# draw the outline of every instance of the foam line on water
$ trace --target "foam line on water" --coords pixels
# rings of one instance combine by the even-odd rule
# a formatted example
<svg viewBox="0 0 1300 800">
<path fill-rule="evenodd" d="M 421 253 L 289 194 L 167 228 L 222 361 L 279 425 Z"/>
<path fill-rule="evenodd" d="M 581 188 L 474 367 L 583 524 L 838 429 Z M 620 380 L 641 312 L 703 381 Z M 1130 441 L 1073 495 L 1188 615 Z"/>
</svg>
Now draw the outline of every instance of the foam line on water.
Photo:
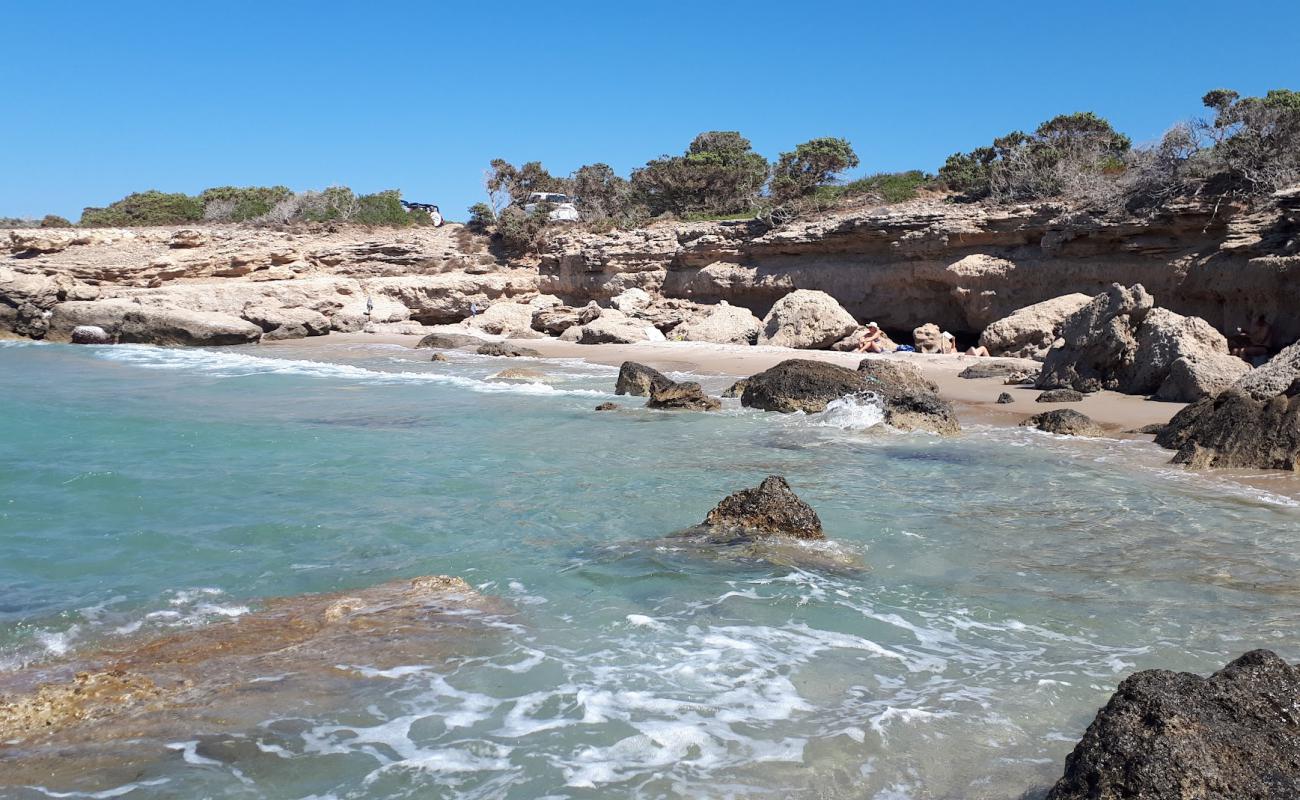
<svg viewBox="0 0 1300 800">
<path fill-rule="evenodd" d="M 519 383 L 509 384 L 435 372 L 387 372 L 353 365 L 306 360 L 271 358 L 240 353 L 198 349 L 172 349 L 141 345 L 122 345 L 111 348 L 95 349 L 98 358 L 147 369 L 190 371 L 222 378 L 238 378 L 262 375 L 285 375 L 327 379 L 358 381 L 380 385 L 423 384 L 438 384 L 454 386 L 482 393 L 606 397 L 608 392 L 583 389 L 561 389 L 541 383 Z"/>
</svg>

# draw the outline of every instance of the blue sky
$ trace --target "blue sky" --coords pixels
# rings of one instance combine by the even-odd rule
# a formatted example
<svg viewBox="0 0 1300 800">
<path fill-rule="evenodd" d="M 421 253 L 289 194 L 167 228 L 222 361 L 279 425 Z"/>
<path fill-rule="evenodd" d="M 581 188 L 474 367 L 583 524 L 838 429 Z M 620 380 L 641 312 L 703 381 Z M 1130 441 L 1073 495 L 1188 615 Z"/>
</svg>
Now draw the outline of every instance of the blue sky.
<svg viewBox="0 0 1300 800">
<path fill-rule="evenodd" d="M 79 215 L 81 210 L 143 189 L 194 192 L 213 185 L 284 184 L 299 190 L 343 183 L 363 192 L 400 187 L 407 199 L 439 203 L 454 220 L 482 196 L 482 170 L 494 156 L 518 162 L 537 158 L 558 175 L 600 160 L 625 173 L 658 154 L 679 152 L 703 129 L 741 130 L 769 158 L 812 136 L 848 137 L 863 160 L 859 172 L 937 168 L 947 155 L 1061 113 L 1093 109 L 1139 142 L 1156 137 L 1174 121 L 1200 113 L 1199 98 L 1208 88 L 1229 87 L 1250 95 L 1280 87 L 1300 90 L 1300 1 L 1029 3 L 726 2 L 594 3 L 566 0 L 518 3 L 368 2 L 24 2 L 0 0 L 6 34 L 0 52 L 4 117 L 0 124 L 0 216 Z"/>
</svg>

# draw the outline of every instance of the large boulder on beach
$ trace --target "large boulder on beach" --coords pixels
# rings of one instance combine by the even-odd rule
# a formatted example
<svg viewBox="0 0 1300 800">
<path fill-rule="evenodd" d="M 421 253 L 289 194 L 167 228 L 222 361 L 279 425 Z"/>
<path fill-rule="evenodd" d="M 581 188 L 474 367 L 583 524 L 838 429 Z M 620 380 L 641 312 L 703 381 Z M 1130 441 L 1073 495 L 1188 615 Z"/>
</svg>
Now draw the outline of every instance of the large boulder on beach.
<svg viewBox="0 0 1300 800">
<path fill-rule="evenodd" d="M 1209 677 L 1163 670 L 1146 670 L 1131 675 L 1122 682 L 1066 760 L 1064 773 L 1045 800 L 1105 800 L 1127 798 L 1147 800 L 1290 800 L 1300 795 L 1300 669 L 1267 650 L 1254 650 L 1243 655 Z"/>
<path fill-rule="evenodd" d="M 763 331 L 763 323 L 747 309 L 729 304 L 724 301 L 710 307 L 699 316 L 682 323 L 671 330 L 673 338 L 685 341 L 693 341 L 740 345 L 751 345 L 757 343 Z"/>
<path fill-rule="evenodd" d="M 610 307 L 626 314 L 631 314 L 649 307 L 653 301 L 651 295 L 642 289 L 635 287 L 626 289 L 609 300 Z"/>
<path fill-rule="evenodd" d="M 462 321 L 464 326 L 478 330 L 488 334 L 517 339 L 522 338 L 537 338 L 541 335 L 532 328 L 533 320 L 537 307 L 529 304 L 513 302 L 499 302 L 491 305 L 481 313 Z"/>
<path fill-rule="evenodd" d="M 1240 468 L 1300 470 L 1300 380 L 1296 380 L 1282 394 L 1262 400 L 1237 387 L 1231 387 L 1212 397 L 1208 397 L 1184 408 L 1156 435 L 1156 444 L 1178 451 L 1172 461 L 1194 468 Z"/>
<path fill-rule="evenodd" d="M 280 307 L 261 304 L 246 307 L 241 315 L 242 318 L 259 326 L 264 332 L 263 339 L 270 340 L 301 338 L 328 334 L 330 330 L 330 321 L 324 315 L 310 309 L 299 307 Z"/>
<path fill-rule="evenodd" d="M 580 317 L 582 309 L 562 305 L 548 307 L 536 308 L 532 311 L 530 323 L 532 330 L 545 334 L 556 336 L 563 334 L 568 329 L 582 324 Z"/>
<path fill-rule="evenodd" d="M 704 394 L 699 383 L 693 382 L 681 382 L 663 386 L 652 386 L 646 408 L 669 410 L 716 411 L 722 406 L 720 400 Z"/>
<path fill-rule="evenodd" d="M 1106 433 L 1096 422 L 1086 415 L 1072 409 L 1056 409 L 1031 416 L 1019 424 L 1023 427 L 1032 427 L 1054 434 L 1077 436 L 1102 436 Z"/>
<path fill-rule="evenodd" d="M 1092 300 L 1091 296 L 1079 292 L 1054 298 L 1022 308 L 1003 318 L 990 323 L 981 334 L 979 344 L 987 348 L 992 355 L 1037 359 L 1041 361 L 1053 344 L 1064 321 Z"/>
<path fill-rule="evenodd" d="M 646 341 L 665 341 L 664 335 L 652 325 L 640 320 L 634 319 L 614 309 L 606 309 L 601 312 L 599 317 L 576 328 L 565 331 L 567 335 L 574 330 L 578 331 L 576 341 L 581 344 L 629 344 Z"/>
<path fill-rule="evenodd" d="M 428 334 L 418 341 L 414 348 L 458 349 L 472 347 L 477 347 L 484 343 L 483 338 L 466 334 L 437 332 Z"/>
<path fill-rule="evenodd" d="M 1157 399 L 1181 402 L 1191 402 L 1216 395 L 1250 371 L 1249 365 L 1241 358 L 1225 353 L 1210 352 L 1197 355 L 1183 356 L 1170 363 L 1168 374 L 1155 395 Z"/>
<path fill-rule="evenodd" d="M 1216 356 L 1228 354 L 1227 339 L 1201 318 L 1183 316 L 1155 306 L 1153 297 L 1139 284 L 1127 288 L 1113 283 L 1106 292 L 1097 296 L 1063 322 L 1060 338 L 1047 354 L 1036 385 L 1042 389 L 1072 388 L 1086 393 L 1106 389 L 1131 394 L 1153 394 L 1163 389 L 1165 400 L 1195 400 L 1180 393 L 1193 390 L 1178 380 L 1167 384 L 1173 363 L 1183 358 L 1207 364 L 1207 384 L 1209 366 Z"/>
<path fill-rule="evenodd" d="M 99 300 L 95 301 L 71 301 L 55 305 L 50 320 L 49 338 L 59 341 L 69 341 L 73 330 L 79 326 L 93 326 L 101 328 L 118 342 L 188 346 L 220 346 L 257 342 L 263 335 L 262 328 L 241 318 L 227 314 L 148 306 L 123 300 Z"/>
<path fill-rule="evenodd" d="M 832 364 L 806 359 L 789 359 L 749 378 L 741 395 L 742 405 L 768 411 L 817 413 L 823 411 L 828 403 L 838 398 L 867 391 L 871 388 L 866 378 L 862 373 Z"/>
<path fill-rule="evenodd" d="M 821 291 L 800 289 L 787 294 L 775 303 L 763 321 L 762 343 L 770 345 L 802 349 L 821 349 L 828 348 L 857 329 L 857 321 L 830 295 Z"/>
<path fill-rule="evenodd" d="M 615 388 L 615 395 L 650 396 L 654 388 L 663 388 L 673 385 L 673 381 L 656 370 L 636 362 L 626 361 L 621 365 Z"/>
<path fill-rule="evenodd" d="M 1264 364 L 1243 374 L 1234 384 L 1237 388 L 1258 399 L 1266 399 L 1284 393 L 1296 380 L 1300 380 L 1300 342 L 1296 342 L 1284 349 Z"/>
<path fill-rule="evenodd" d="M 475 350 L 476 354 L 486 356 L 516 358 L 520 357 L 531 358 L 539 358 L 543 355 L 535 349 L 510 344 L 503 342 L 490 342 L 480 346 Z"/>
<path fill-rule="evenodd" d="M 913 330 L 913 345 L 917 352 L 925 354 L 937 354 L 943 352 L 943 342 L 942 331 L 935 323 L 927 323 Z"/>
<path fill-rule="evenodd" d="M 741 490 L 727 497 L 708 513 L 703 523 L 706 527 L 753 536 L 781 535 L 804 539 L 825 539 L 820 519 L 814 510 L 794 493 L 785 479 L 779 476 L 769 476 L 757 487 Z"/>
</svg>

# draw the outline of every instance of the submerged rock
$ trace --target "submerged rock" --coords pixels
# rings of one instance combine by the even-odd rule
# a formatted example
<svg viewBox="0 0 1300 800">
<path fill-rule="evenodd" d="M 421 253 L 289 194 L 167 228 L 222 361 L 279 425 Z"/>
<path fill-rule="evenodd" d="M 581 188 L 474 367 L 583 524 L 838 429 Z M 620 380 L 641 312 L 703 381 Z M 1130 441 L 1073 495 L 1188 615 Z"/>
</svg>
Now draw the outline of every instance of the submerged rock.
<svg viewBox="0 0 1300 800">
<path fill-rule="evenodd" d="M 664 386 L 652 386 L 650 398 L 646 405 L 647 408 L 670 410 L 687 410 L 710 411 L 718 410 L 721 406 L 720 400 L 704 394 L 699 383 L 693 382 L 682 382 Z"/>
<path fill-rule="evenodd" d="M 1047 795 L 1047 800 L 1095 800 L 1129 798 L 1156 800 L 1287 800 L 1300 795 L 1300 670 L 1268 650 L 1249 651 L 1208 678 L 1163 670 L 1144 670 L 1125 679 L 1105 707 L 1101 709 L 1066 762 L 1064 774 Z"/>
<path fill-rule="evenodd" d="M 1172 462 L 1185 464 L 1194 469 L 1215 467 L 1300 470 L 1300 381 L 1295 381 L 1285 393 L 1263 401 L 1242 390 L 1234 387 L 1182 409 L 1156 436 L 1156 444 L 1178 451 Z"/>
<path fill-rule="evenodd" d="M 615 395 L 649 396 L 655 387 L 663 388 L 673 385 L 673 381 L 654 369 L 639 363 L 630 361 L 626 361 L 621 365 L 615 388 Z"/>
<path fill-rule="evenodd" d="M 597 405 L 594 410 L 597 411 L 610 411 L 617 410 L 621 407 L 617 404 L 612 402 L 604 402 Z"/>
<path fill-rule="evenodd" d="M 722 393 L 722 397 L 727 398 L 739 398 L 743 395 L 744 390 L 748 383 L 748 379 L 741 379 L 734 383 Z"/>
<path fill-rule="evenodd" d="M 543 355 L 540 352 L 531 348 L 508 344 L 503 342 L 491 342 L 480 346 L 474 351 L 479 355 L 498 357 L 516 357 L 539 358 Z"/>
<path fill-rule="evenodd" d="M 432 356 L 430 360 L 433 362 L 449 362 L 449 358 L 444 354 L 439 352 L 435 352 Z"/>
<path fill-rule="evenodd" d="M 1069 403 L 1080 402 L 1084 399 L 1084 395 L 1080 392 L 1072 389 L 1063 388 L 1048 390 L 1041 393 L 1036 397 L 1036 402 L 1041 403 Z"/>
<path fill-rule="evenodd" d="M 802 539 L 825 539 L 819 517 L 813 509 L 793 492 L 785 478 L 778 476 L 769 476 L 758 487 L 745 489 L 730 495 L 709 512 L 702 525 L 726 533 L 739 533 L 752 536 L 784 535 Z"/>
<path fill-rule="evenodd" d="M 1072 409 L 1057 409 L 1035 415 L 1021 422 L 1020 425 L 1026 427 L 1035 427 L 1046 432 L 1064 435 L 1093 437 L 1105 435 L 1105 431 L 1096 422 L 1086 415 Z"/>
<path fill-rule="evenodd" d="M 997 404 L 1010 404 L 1015 402 L 1015 398 L 1008 392 L 1001 392 L 996 401 Z"/>
<path fill-rule="evenodd" d="M 941 435 L 954 435 L 961 432 L 961 428 L 952 404 L 932 392 L 923 392 L 883 397 L 884 422 L 893 428 L 904 431 L 924 431 Z"/>
</svg>

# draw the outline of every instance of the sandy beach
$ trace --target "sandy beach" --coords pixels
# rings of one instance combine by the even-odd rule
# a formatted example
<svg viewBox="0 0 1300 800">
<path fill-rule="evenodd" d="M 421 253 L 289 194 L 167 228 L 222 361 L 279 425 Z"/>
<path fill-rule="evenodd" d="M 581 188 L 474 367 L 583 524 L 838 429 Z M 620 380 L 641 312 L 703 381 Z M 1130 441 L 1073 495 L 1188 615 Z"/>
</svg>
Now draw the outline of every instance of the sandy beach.
<svg viewBox="0 0 1300 800">
<path fill-rule="evenodd" d="M 742 378 L 761 372 L 784 360 L 794 358 L 818 360 L 854 368 L 865 358 L 897 360 L 915 365 L 939 387 L 939 394 L 955 404 L 961 422 L 1014 427 L 1030 416 L 1055 408 L 1070 407 L 1089 416 L 1118 438 L 1144 426 L 1167 422 L 1184 404 L 1149 400 L 1143 397 L 1104 391 L 1087 395 L 1081 403 L 1043 404 L 1034 400 L 1042 392 L 1031 386 L 1005 386 L 1002 378 L 965 379 L 957 376 L 966 368 L 976 363 L 1001 362 L 1036 368 L 1038 363 L 1027 359 L 984 358 L 962 355 L 890 354 L 872 355 L 764 346 L 742 346 L 692 342 L 646 342 L 634 344 L 583 345 L 546 338 L 507 341 L 540 352 L 544 358 L 581 359 L 591 363 L 616 366 L 630 359 L 662 371 Z M 310 340 L 326 346 L 341 343 L 395 344 L 412 347 L 423 337 L 416 335 L 334 333 Z M 996 400 L 1004 390 L 1015 399 L 1011 404 L 997 404 Z M 446 333 L 468 333 L 461 326 L 445 326 Z"/>
</svg>

